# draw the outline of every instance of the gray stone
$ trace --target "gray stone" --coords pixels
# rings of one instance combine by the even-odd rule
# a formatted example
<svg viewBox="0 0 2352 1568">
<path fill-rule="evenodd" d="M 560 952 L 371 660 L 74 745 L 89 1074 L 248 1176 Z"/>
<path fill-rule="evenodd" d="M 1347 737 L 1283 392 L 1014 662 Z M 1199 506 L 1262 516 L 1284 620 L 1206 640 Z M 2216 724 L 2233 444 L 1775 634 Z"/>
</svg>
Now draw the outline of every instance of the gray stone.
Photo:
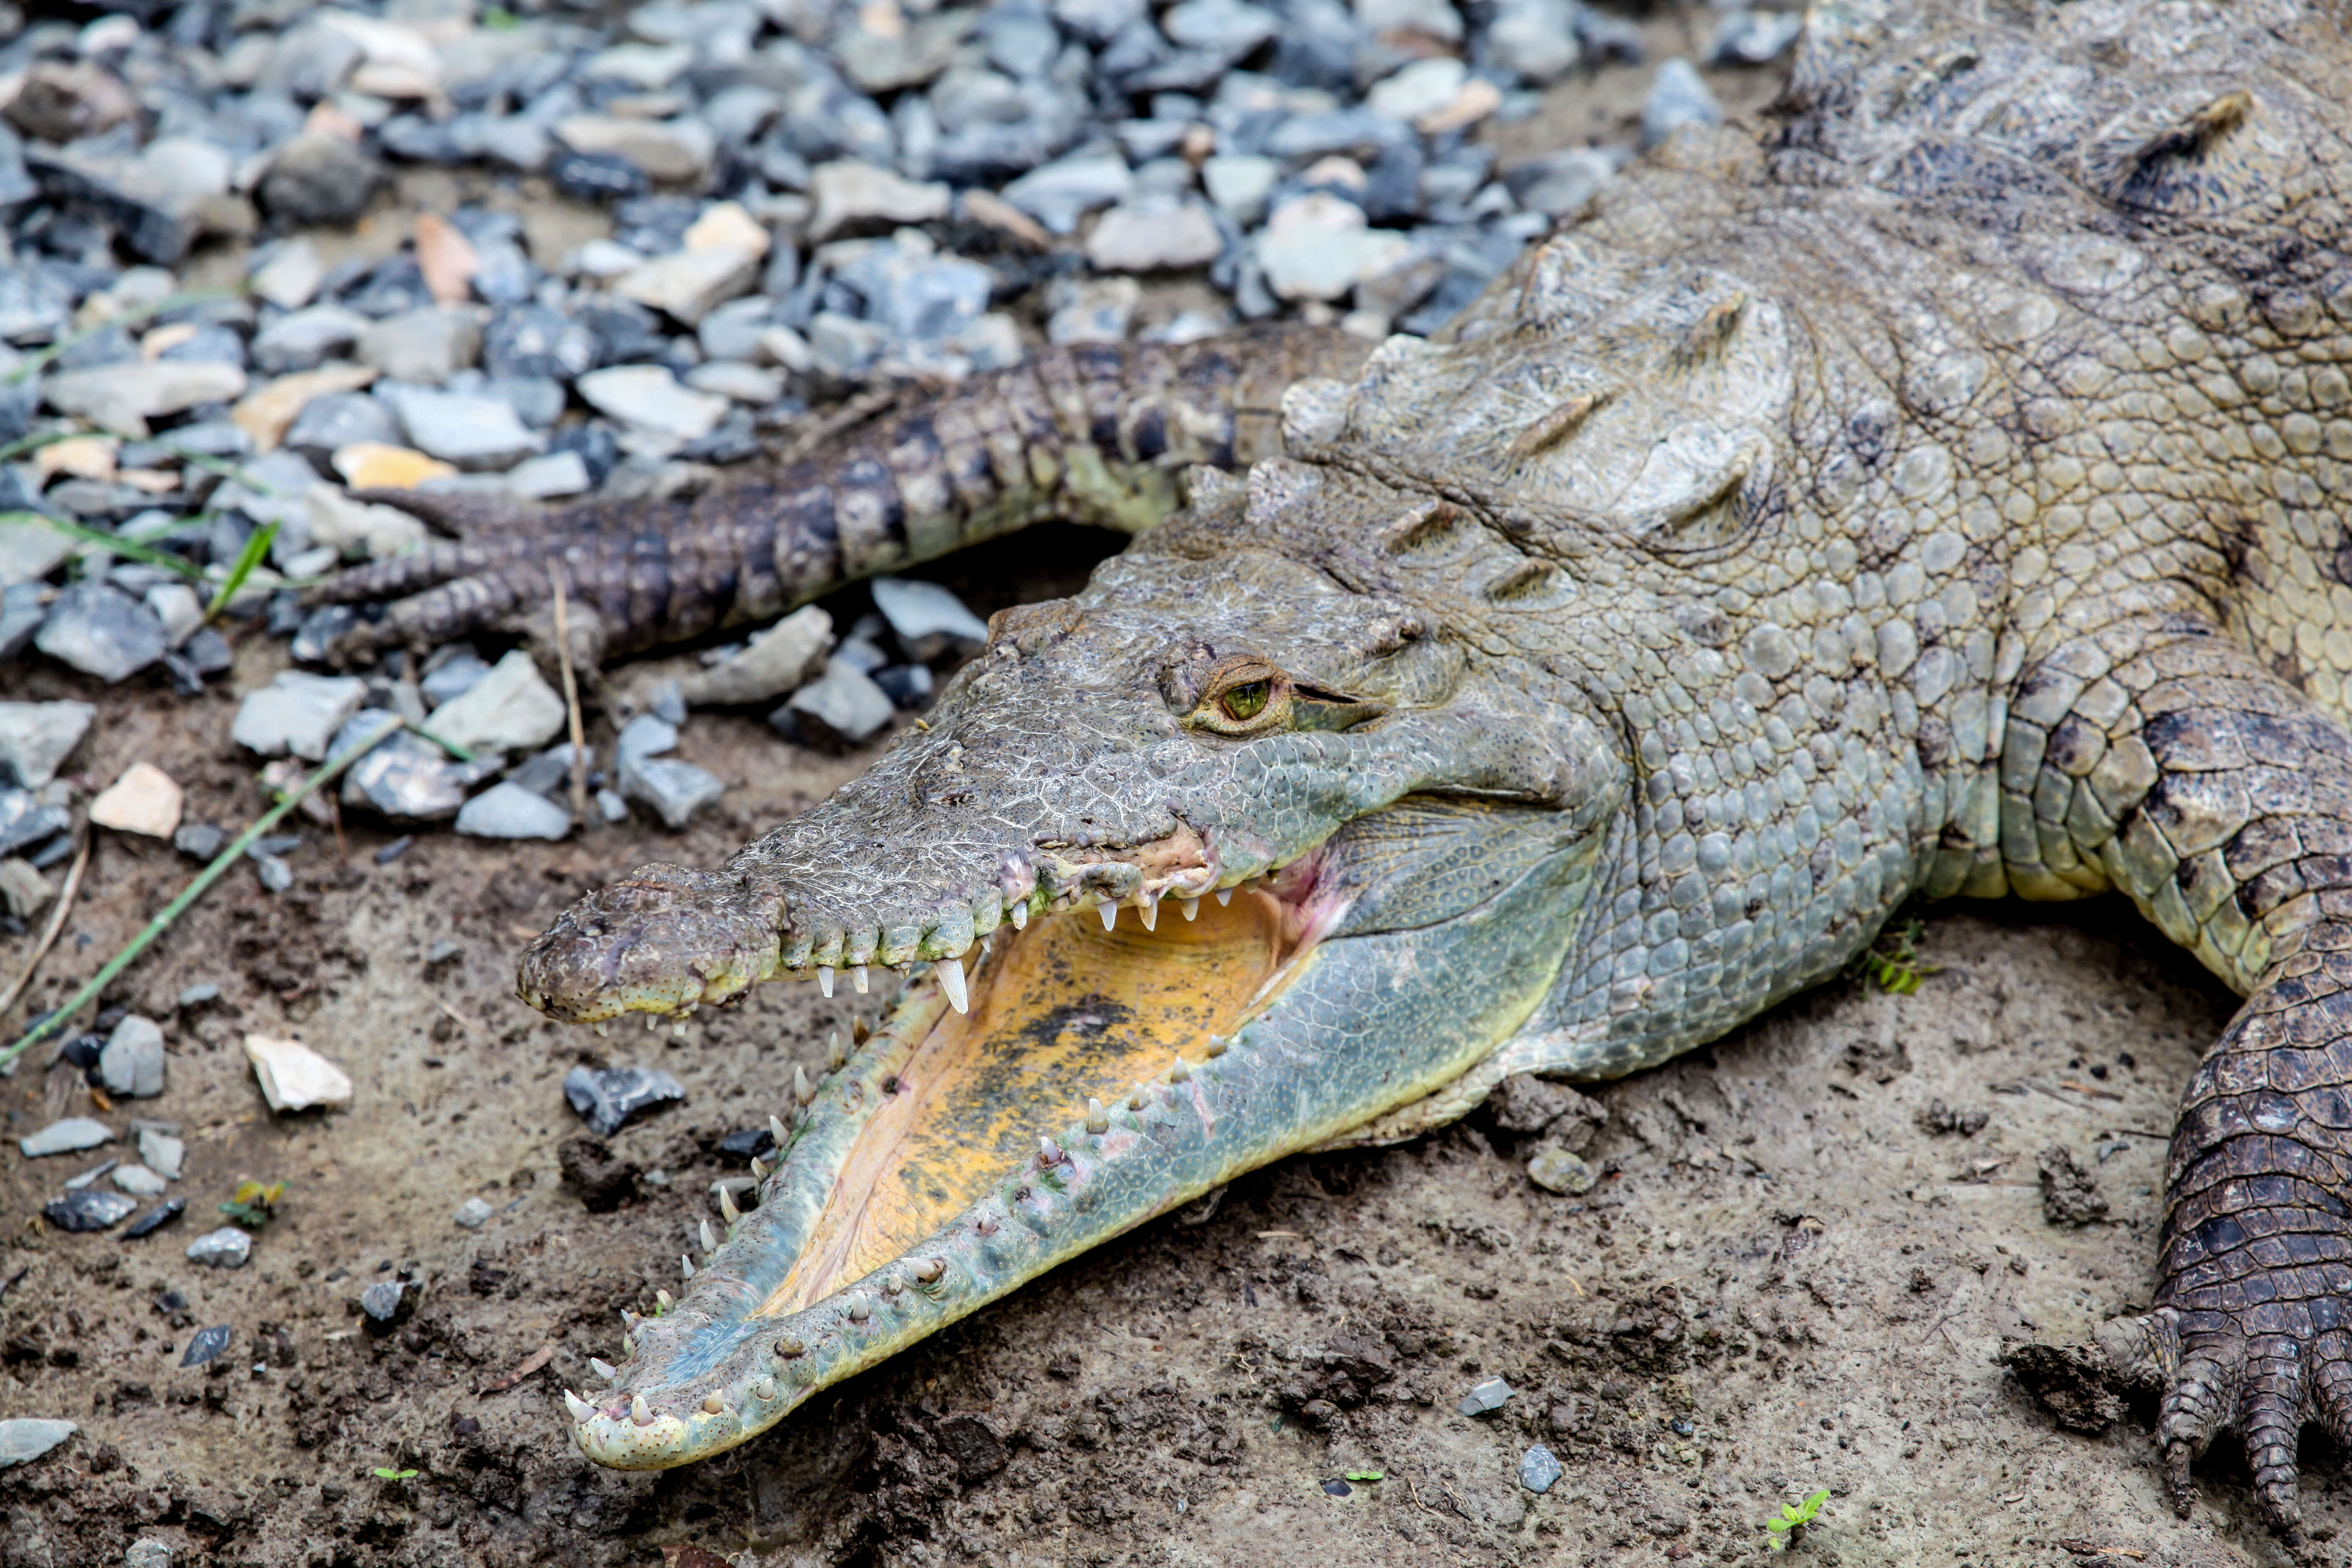
<svg viewBox="0 0 2352 1568">
<path fill-rule="evenodd" d="M 1695 68 L 1687 59 L 1677 58 L 1664 61 L 1658 69 L 1643 108 L 1641 143 L 1645 149 L 1661 143 L 1677 129 L 1685 124 L 1717 125 L 1722 122 L 1722 110 Z"/>
<path fill-rule="evenodd" d="M 315 244 L 309 237 L 295 237 L 260 253 L 259 263 L 248 275 L 248 286 L 257 298 L 293 312 L 308 305 L 315 297 L 325 277 L 325 267 Z"/>
<path fill-rule="evenodd" d="M 558 140 L 575 153 L 614 156 L 635 166 L 652 180 L 681 184 L 698 180 L 708 173 L 717 150 L 714 137 L 706 126 L 694 120 L 661 121 L 598 115 L 576 115 L 560 121 L 551 128 Z"/>
<path fill-rule="evenodd" d="M 139 1197 L 161 1196 L 167 1189 L 166 1178 L 142 1163 L 120 1167 L 111 1173 L 111 1178 L 116 1186 L 125 1193 Z"/>
<path fill-rule="evenodd" d="M 428 454 L 467 470 L 503 470 L 544 448 L 546 437 L 525 426 L 510 405 L 497 397 L 415 386 L 385 386 L 378 395 L 393 406 L 411 444 Z"/>
<path fill-rule="evenodd" d="M 551 748 L 530 758 L 512 771 L 506 781 L 538 795 L 553 797 L 568 791 L 573 748 L 567 742 Z M 591 747 L 584 757 L 585 772 L 593 773 L 596 768 L 594 751 Z"/>
<path fill-rule="evenodd" d="M 1540 87 L 1559 79 L 1578 65 L 1581 50 L 1576 33 L 1577 7 L 1569 0 L 1504 0 L 1485 35 L 1486 56 L 1493 64 L 1514 71 L 1528 84 Z"/>
<path fill-rule="evenodd" d="M 168 646 L 177 648 L 202 626 L 205 603 L 189 584 L 174 581 L 155 584 L 146 590 L 142 600 L 163 627 Z"/>
<path fill-rule="evenodd" d="M 1282 165 L 1275 159 L 1258 155 L 1218 154 L 1204 161 L 1201 169 L 1202 183 L 1211 200 L 1230 217 L 1244 227 L 1254 226 L 1264 216 L 1267 200 L 1281 178 Z"/>
<path fill-rule="evenodd" d="M 1803 13 L 1797 11 L 1775 12 L 1743 9 L 1727 11 L 1719 17 L 1707 54 L 1710 66 L 1760 66 L 1769 63 L 1792 44 L 1803 29 Z"/>
<path fill-rule="evenodd" d="M 278 673 L 271 686 L 246 694 L 232 727 L 231 740 L 264 756 L 293 755 L 315 762 L 324 760 L 331 740 L 359 710 L 365 697 L 366 683 L 358 678 L 317 676 L 291 670 Z"/>
<path fill-rule="evenodd" d="M 718 395 L 750 405 L 765 405 L 775 402 L 783 395 L 784 379 L 778 372 L 744 362 L 719 360 L 695 366 L 685 373 L 684 384 L 694 390 Z"/>
<path fill-rule="evenodd" d="M 418 1289 L 412 1282 L 397 1279 L 384 1279 L 370 1284 L 362 1289 L 358 1299 L 361 1309 L 372 1325 L 382 1325 L 386 1329 L 406 1320 L 414 1311 Z M 371 1332 L 379 1331 L 372 1326 Z"/>
<path fill-rule="evenodd" d="M 1525 208 L 1557 217 L 1573 216 L 1612 179 L 1624 161 L 1623 149 L 1580 148 L 1568 150 L 1514 167 L 1504 175 L 1508 188 Z"/>
<path fill-rule="evenodd" d="M 1530 1159 L 1527 1167 L 1529 1179 L 1549 1191 L 1564 1195 L 1580 1195 L 1591 1190 L 1598 1179 L 1597 1173 L 1580 1155 L 1562 1149 L 1549 1148 L 1540 1151 Z"/>
<path fill-rule="evenodd" d="M 436 736 L 476 752 L 534 751 L 548 744 L 564 726 L 567 712 L 562 697 L 548 684 L 527 652 L 512 650 L 463 693 L 433 710 L 431 727 Z"/>
<path fill-rule="evenodd" d="M 677 743 L 677 728 L 651 714 L 640 714 L 625 726 L 615 742 L 616 780 L 621 795 L 653 807 L 671 831 L 682 830 L 695 811 L 719 798 L 724 792 L 724 783 L 707 771 L 692 764 L 658 757 Z"/>
<path fill-rule="evenodd" d="M 471 310 L 436 306 L 398 313 L 369 325 L 357 341 L 356 356 L 360 363 L 374 366 L 394 380 L 436 385 L 477 362 L 481 347 L 481 330 Z"/>
<path fill-rule="evenodd" d="M 61 1229 L 70 1232 L 89 1232 L 107 1229 L 125 1219 L 139 1207 L 137 1200 L 124 1194 L 93 1187 L 85 1187 L 69 1193 L 44 1205 L 44 1215 Z"/>
<path fill-rule="evenodd" d="M 1272 12 L 1239 0 L 1182 0 L 1164 13 L 1160 20 L 1162 32 L 1181 47 L 1206 50 L 1230 61 L 1239 60 L 1276 34 L 1281 24 Z"/>
<path fill-rule="evenodd" d="M 253 338 L 249 350 L 256 367 L 267 374 L 275 374 L 313 369 L 328 358 L 343 356 L 373 325 L 369 318 L 337 304 L 320 303 L 290 311 L 262 328 Z"/>
<path fill-rule="evenodd" d="M 1527 1450 L 1518 1466 L 1517 1472 L 1519 1482 L 1526 1489 L 1539 1494 L 1547 1492 L 1565 1473 L 1563 1465 L 1544 1445 L 1537 1444 Z"/>
<path fill-rule="evenodd" d="M 910 658 L 925 660 L 937 656 L 953 643 L 970 649 L 987 642 L 987 626 L 949 589 L 931 582 L 880 576 L 870 584 L 874 604 Z"/>
<path fill-rule="evenodd" d="M 574 1067 L 566 1075 L 562 1087 L 568 1101 L 599 1136 L 609 1137 L 636 1113 L 655 1105 L 686 1099 L 685 1090 L 676 1079 L 662 1070 L 630 1066 L 603 1069 Z"/>
<path fill-rule="evenodd" d="M 613 292 L 660 310 L 686 327 L 694 327 L 713 309 L 752 289 L 760 276 L 762 252 L 743 246 L 722 244 L 698 249 L 686 249 L 650 258 L 615 278 L 611 284 Z"/>
<path fill-rule="evenodd" d="M 844 160 L 820 164 L 812 171 L 810 184 L 814 205 L 810 224 L 810 237 L 821 241 L 846 231 L 862 232 L 876 227 L 930 222 L 948 216 L 953 197 L 946 184 L 910 181 L 890 170 L 860 161 Z"/>
<path fill-rule="evenodd" d="M 121 1163 L 119 1159 L 110 1157 L 99 1163 L 66 1180 L 63 1184 L 67 1192 L 78 1191 L 87 1187 L 116 1169 Z"/>
<path fill-rule="evenodd" d="M 173 1568 L 173 1549 L 170 1543 L 152 1539 L 142 1539 L 132 1543 L 126 1551 L 123 1568 Z"/>
<path fill-rule="evenodd" d="M 212 1231 L 192 1241 L 185 1249 L 185 1257 L 193 1263 L 220 1268 L 236 1268 L 243 1266 L 250 1256 L 252 1242 L 250 1235 L 244 1229 L 232 1226 Z"/>
<path fill-rule="evenodd" d="M 864 297 L 867 318 L 887 326 L 898 338 L 923 341 L 952 338 L 985 312 L 995 280 L 985 267 L 960 258 L 937 256 L 921 245 L 904 241 L 873 247 L 838 272 L 839 279 Z"/>
<path fill-rule="evenodd" d="M 1376 113 L 1404 121 L 1414 121 L 1447 107 L 1456 99 L 1468 77 L 1464 62 L 1447 56 L 1412 62 L 1374 85 L 1366 95 L 1366 107 Z"/>
<path fill-rule="evenodd" d="M 13 658 L 30 644 L 33 637 L 47 616 L 50 591 L 39 583 L 22 583 L 0 586 L 0 661 Z M 5 525 L 0 525 L 0 532 L 6 531 Z"/>
<path fill-rule="evenodd" d="M 216 362 L 186 362 L 160 360 L 55 373 L 43 381 L 43 395 L 49 405 L 62 413 L 79 415 L 109 431 L 140 439 L 149 435 L 148 419 L 184 412 L 199 405 L 236 398 L 247 389 L 247 374 L 240 366 Z"/>
<path fill-rule="evenodd" d="M 425 672 L 419 684 L 420 694 L 428 708 L 436 708 L 468 690 L 489 672 L 491 667 L 466 645 L 457 645 L 457 651 L 444 650 L 449 656 Z"/>
<path fill-rule="evenodd" d="M 445 820 L 458 814 L 471 790 L 496 769 L 494 760 L 459 763 L 435 745 L 414 734 L 403 733 L 383 741 L 351 767 L 345 775 L 341 795 L 345 805 L 368 806 L 387 818 L 401 821 Z M 336 738 L 333 749 L 338 752 L 362 738 L 374 722 L 386 721 L 391 715 L 367 710 L 355 717 Z"/>
<path fill-rule="evenodd" d="M 299 225 L 346 225 L 361 216 L 387 176 L 383 165 L 368 152 L 337 135 L 305 131 L 289 140 L 272 161 L 257 189 L 261 203 L 271 214 Z"/>
<path fill-rule="evenodd" d="M 479 1230 L 496 1213 L 492 1205 L 478 1195 L 467 1199 L 452 1216 L 455 1223 L 461 1227 L 470 1230 Z"/>
<path fill-rule="evenodd" d="M 667 368 L 651 363 L 608 367 L 579 377 L 576 385 L 581 396 L 601 412 L 631 427 L 689 442 L 711 434 L 730 406 L 728 398 L 682 386 Z"/>
<path fill-rule="evenodd" d="M 1100 271 L 1139 272 L 1203 267 L 1215 260 L 1224 248 L 1224 237 L 1209 208 L 1198 201 L 1144 198 L 1104 212 L 1088 237 L 1085 249 L 1089 262 Z"/>
<path fill-rule="evenodd" d="M 573 825 L 569 812 L 545 796 L 510 782 L 501 782 L 468 802 L 457 813 L 456 828 L 460 834 L 492 838 L 559 840 L 567 836 Z"/>
<path fill-rule="evenodd" d="M 585 460 L 577 450 L 564 449 L 533 458 L 518 464 L 505 474 L 505 485 L 509 493 L 525 500 L 542 500 L 583 494 L 594 487 Z"/>
<path fill-rule="evenodd" d="M 1371 33 L 1414 32 L 1448 42 L 1459 41 L 1464 32 L 1463 19 L 1450 0 L 1354 0 L 1354 8 L 1359 22 Z"/>
<path fill-rule="evenodd" d="M 88 1117 L 66 1117 L 63 1121 L 54 1121 L 28 1138 L 16 1139 L 16 1148 L 27 1159 L 39 1159 L 44 1154 L 80 1154 L 81 1150 L 93 1150 L 103 1142 L 113 1142 L 115 1136 L 103 1121 L 93 1121 Z"/>
<path fill-rule="evenodd" d="M 61 764 L 87 732 L 97 710 L 92 704 L 68 700 L 40 702 L 0 702 L 0 780 L 11 779 L 21 786 L 37 789 L 50 783 Z"/>
<path fill-rule="evenodd" d="M 531 303 L 497 310 L 484 334 L 481 353 L 482 365 L 496 379 L 536 378 L 567 382 L 595 366 L 597 354 L 596 337 L 587 326 L 546 305 Z"/>
<path fill-rule="evenodd" d="M 345 392 L 314 397 L 304 407 L 283 439 L 283 445 L 317 463 L 323 463 L 340 449 L 362 441 L 398 447 L 406 440 L 396 415 L 383 401 L 364 392 Z"/>
<path fill-rule="evenodd" d="M 68 1420 L 20 1417 L 0 1420 L 0 1470 L 36 1460 L 79 1431 L 77 1424 Z"/>
<path fill-rule="evenodd" d="M 758 361 L 765 356 L 760 339 L 773 323 L 774 301 L 760 294 L 721 303 L 706 315 L 697 327 L 697 340 L 707 360 Z"/>
<path fill-rule="evenodd" d="M 138 1134 L 138 1145 L 142 1163 L 149 1169 L 171 1182 L 180 1179 L 184 1166 L 186 1143 L 179 1137 L 150 1128 L 141 1130 Z"/>
<path fill-rule="evenodd" d="M 1084 213 L 1125 200 L 1133 191 L 1134 179 L 1124 160 L 1114 153 L 1087 152 L 1074 154 L 1034 170 L 1005 185 L 1002 197 L 1039 220 L 1051 233 L 1073 233 Z"/>
<path fill-rule="evenodd" d="M 683 700 L 698 706 L 740 704 L 767 701 L 798 689 L 819 664 L 832 640 L 832 616 L 816 605 L 806 605 L 753 636 L 740 650 L 722 662 L 688 676 L 679 685 Z"/>
<path fill-rule="evenodd" d="M 1503 1377 L 1492 1376 L 1482 1380 L 1473 1385 L 1459 1403 L 1458 1408 L 1461 1415 L 1475 1416 L 1499 1409 L 1516 1392 Z"/>
<path fill-rule="evenodd" d="M 771 716 L 771 722 L 816 747 L 839 751 L 864 744 L 889 723 L 896 711 L 895 704 L 869 676 L 838 657 L 829 660 L 823 677 L 798 690 L 784 707 Z"/>
<path fill-rule="evenodd" d="M 131 1014 L 120 1020 L 101 1051 L 99 1065 L 102 1083 L 113 1094 L 133 1098 L 154 1098 L 164 1092 L 165 1058 L 163 1032 L 154 1021 Z"/>
<path fill-rule="evenodd" d="M 46 805 L 33 791 L 0 787 L 0 855 L 5 855 L 60 834 L 71 826 L 70 813 L 63 805 Z"/>
<path fill-rule="evenodd" d="M 810 323 L 806 339 L 816 368 L 841 379 L 856 379 L 893 344 L 893 335 L 886 325 L 861 321 L 832 310 L 818 313 Z"/>
<path fill-rule="evenodd" d="M 143 604 L 108 584 L 83 581 L 70 585 L 59 595 L 33 640 L 41 651 L 111 685 L 162 659 L 169 646 L 162 623 Z"/>
<path fill-rule="evenodd" d="M 1046 325 L 1047 341 L 1055 344 L 1124 341 L 1141 299 L 1141 287 L 1132 277 L 1059 281 L 1047 295 L 1054 307 Z"/>
</svg>

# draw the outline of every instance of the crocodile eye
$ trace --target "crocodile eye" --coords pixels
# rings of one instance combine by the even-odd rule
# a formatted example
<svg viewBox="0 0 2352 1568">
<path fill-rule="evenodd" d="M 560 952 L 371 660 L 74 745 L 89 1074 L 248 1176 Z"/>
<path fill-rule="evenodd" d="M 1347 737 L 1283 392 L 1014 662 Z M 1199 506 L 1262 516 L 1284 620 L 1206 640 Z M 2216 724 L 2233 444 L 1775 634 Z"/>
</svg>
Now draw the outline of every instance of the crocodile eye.
<svg viewBox="0 0 2352 1568">
<path fill-rule="evenodd" d="M 1238 721 L 1245 721 L 1255 718 L 1265 709 L 1271 688 L 1267 681 L 1258 680 L 1234 687 L 1223 693 L 1221 699 L 1221 706 L 1228 717 Z"/>
</svg>

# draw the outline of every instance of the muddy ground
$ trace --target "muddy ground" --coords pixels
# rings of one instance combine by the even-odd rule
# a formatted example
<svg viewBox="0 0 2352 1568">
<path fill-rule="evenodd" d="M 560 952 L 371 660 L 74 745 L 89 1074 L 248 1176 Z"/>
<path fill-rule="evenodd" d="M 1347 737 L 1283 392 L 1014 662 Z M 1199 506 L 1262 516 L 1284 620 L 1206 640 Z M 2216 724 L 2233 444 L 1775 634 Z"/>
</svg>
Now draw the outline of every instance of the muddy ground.
<svg viewBox="0 0 2352 1568">
<path fill-rule="evenodd" d="M 866 765 L 788 746 L 750 714 L 697 716 L 679 753 L 725 776 L 731 792 L 684 836 L 635 824 L 562 845 L 499 846 L 428 832 L 387 865 L 381 826 L 304 824 L 294 889 L 274 899 L 241 867 L 102 999 L 165 1022 L 171 1080 L 162 1100 L 101 1112 L 72 1070 L 33 1062 L 0 1085 L 0 1415 L 69 1416 L 82 1431 L 42 1461 L 0 1474 L 0 1568 L 117 1564 L 134 1538 L 173 1542 L 182 1564 L 653 1564 L 690 1545 L 740 1564 L 1633 1563 L 1760 1558 L 1765 1517 L 1816 1487 L 1832 1495 L 1793 1561 L 1836 1563 L 2276 1563 L 2237 1458 L 2217 1453 L 2187 1523 L 2162 1506 L 2144 1408 L 2095 1437 L 2060 1430 L 1999 1363 L 2008 1343 L 2070 1341 L 2147 1299 L 2164 1137 L 2178 1089 L 2233 1002 L 2120 906 L 1948 911 L 1924 937 L 1936 973 L 1915 996 L 1837 983 L 1668 1068 L 1593 1091 L 1610 1115 L 1590 1154 L 1604 1179 L 1580 1199 L 1539 1190 L 1491 1112 L 1403 1149 L 1296 1159 L 1234 1184 L 1215 1211 L 1154 1223 L 813 1404 L 773 1432 L 711 1462 L 659 1476 L 601 1471 L 570 1447 L 560 1397 L 675 1275 L 716 1177 L 741 1171 L 718 1142 L 783 1108 L 794 1062 L 816 1064 L 852 1005 L 780 987 L 675 1034 L 562 1029 L 511 999 L 514 954 L 572 897 L 649 858 L 708 864 Z M 236 696 L 282 668 L 283 647 L 247 635 L 233 679 L 192 702 L 142 686 L 110 691 L 31 659 L 0 667 L 10 697 L 90 699 L 102 717 L 69 769 L 86 789 L 151 760 L 190 787 L 190 818 L 241 825 L 261 804 L 250 764 L 226 741 Z M 12 1140 L 59 1114 L 173 1119 L 188 1133 L 187 1220 L 142 1241 L 58 1233 L 37 1215 L 82 1159 L 21 1160 Z M 558 1086 L 576 1062 L 658 1064 L 687 1085 L 687 1102 L 621 1131 L 611 1150 L 645 1174 L 633 1202 L 593 1214 L 560 1174 L 556 1147 L 581 1131 Z M 63 941 L 6 1028 L 60 999 L 151 916 L 194 869 L 166 847 L 105 837 Z M 1108 543 L 1072 529 L 1031 534 L 939 571 L 982 609 L 1067 588 Z M 358 1092 L 348 1112 L 272 1118 L 238 1047 L 247 1030 L 298 1035 L 350 1070 Z M 245 1178 L 289 1184 L 242 1271 L 197 1268 L 182 1251 Z M 2106 1217 L 2063 1227 L 2046 1218 L 2036 1157 L 2055 1144 L 2092 1171 Z M 1640 99 L 1631 72 L 1510 135 L 1570 140 Z M 2336 1457 L 2313 1436 L 2305 1503 L 2324 1551 L 2352 1517 Z M 422 1286 L 414 1317 L 382 1336 L 362 1328 L 359 1290 L 397 1275 Z M 1540 1440 L 1567 1468 L 1543 1497 L 1517 1484 L 1520 1457 Z M 195 1330 L 230 1324 L 232 1352 L 203 1369 L 177 1366 Z M 1456 1415 L 1465 1390 L 1499 1373 L 1518 1392 L 1493 1415 Z M 0 936 L 0 978 L 17 973 L 31 939 Z M 478 1234 L 450 1217 L 475 1195 L 497 1210 Z M 1761 102 L 1767 81 L 1719 80 L 1736 108 Z M 204 982 L 220 1000 L 184 1012 L 178 994 Z M 545 1348 L 543 1368 L 488 1393 Z"/>
</svg>

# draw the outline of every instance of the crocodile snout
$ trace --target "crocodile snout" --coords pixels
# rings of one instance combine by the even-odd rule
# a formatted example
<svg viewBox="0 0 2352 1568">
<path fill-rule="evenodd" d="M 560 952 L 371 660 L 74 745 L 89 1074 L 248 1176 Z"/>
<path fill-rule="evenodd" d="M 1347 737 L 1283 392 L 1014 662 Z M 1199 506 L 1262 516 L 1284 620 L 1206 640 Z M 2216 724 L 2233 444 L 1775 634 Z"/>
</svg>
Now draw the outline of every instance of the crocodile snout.
<svg viewBox="0 0 2352 1568">
<path fill-rule="evenodd" d="M 562 1022 L 596 1022 L 630 1012 L 684 1014 L 699 1005 L 728 1001 L 773 973 L 779 957 L 779 901 L 723 873 L 655 863 L 580 900 L 529 946 L 519 963 L 517 993 L 527 1005 Z"/>
</svg>

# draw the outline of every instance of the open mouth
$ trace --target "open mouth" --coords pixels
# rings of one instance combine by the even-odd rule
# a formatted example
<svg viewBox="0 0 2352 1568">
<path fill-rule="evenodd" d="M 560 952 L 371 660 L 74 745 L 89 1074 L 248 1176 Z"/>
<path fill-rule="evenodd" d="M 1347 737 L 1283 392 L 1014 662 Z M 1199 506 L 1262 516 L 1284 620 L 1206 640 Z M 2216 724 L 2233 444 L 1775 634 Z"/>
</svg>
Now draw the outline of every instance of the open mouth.
<svg viewBox="0 0 2352 1568">
<path fill-rule="evenodd" d="M 796 1070 L 793 1108 L 773 1123 L 782 1154 L 772 1171 L 755 1162 L 761 1203 L 745 1215 L 722 1199 L 727 1236 L 702 1226 L 703 1256 L 683 1258 L 684 1297 L 628 1323 L 621 1364 L 595 1363 L 613 1385 L 600 1399 L 566 1394 L 577 1440 L 591 1458 L 622 1468 L 662 1468 L 709 1456 L 761 1431 L 816 1388 L 848 1375 L 1042 1272 L 1279 1152 L 1241 1131 L 1235 1111 L 1265 1102 L 1284 1063 L 1233 1044 L 1243 1026 L 1282 994 L 1347 902 L 1318 881 L 1321 858 L 1311 853 L 1261 879 L 1211 892 L 1212 869 L 1192 854 L 1156 864 L 1150 845 L 1134 850 L 1095 898 L 1079 887 L 1027 900 L 990 936 L 921 970 L 874 1032 L 816 1081 Z M 1305 1134 L 1313 1129 L 1276 1109 L 1269 1122 Z M 810 975 L 807 963 L 768 972 Z"/>
</svg>

